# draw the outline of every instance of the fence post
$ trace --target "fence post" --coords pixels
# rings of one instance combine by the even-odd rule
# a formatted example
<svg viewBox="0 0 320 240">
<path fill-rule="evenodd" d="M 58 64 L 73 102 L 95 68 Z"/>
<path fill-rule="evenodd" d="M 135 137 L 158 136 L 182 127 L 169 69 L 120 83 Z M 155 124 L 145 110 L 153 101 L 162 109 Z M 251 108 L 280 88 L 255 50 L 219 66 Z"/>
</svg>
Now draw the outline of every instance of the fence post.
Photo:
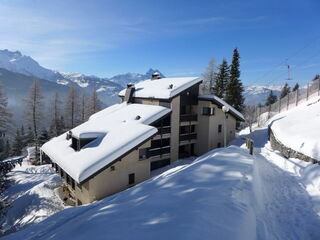
<svg viewBox="0 0 320 240">
<path fill-rule="evenodd" d="M 289 97 L 290 93 L 288 93 L 287 96 L 287 105 L 286 110 L 288 110 L 289 102 Z"/>
<path fill-rule="evenodd" d="M 299 91 L 299 87 L 296 91 L 296 99 L 295 103 L 297 103 L 295 105 L 297 106 L 298 105 Z"/>
<path fill-rule="evenodd" d="M 279 96 L 279 114 L 281 111 L 281 98 Z"/>
<path fill-rule="evenodd" d="M 309 82 L 307 85 L 307 95 L 306 99 L 308 102 L 309 94 Z"/>
<path fill-rule="evenodd" d="M 320 96 L 320 78 L 318 78 L 318 96 Z"/>
</svg>

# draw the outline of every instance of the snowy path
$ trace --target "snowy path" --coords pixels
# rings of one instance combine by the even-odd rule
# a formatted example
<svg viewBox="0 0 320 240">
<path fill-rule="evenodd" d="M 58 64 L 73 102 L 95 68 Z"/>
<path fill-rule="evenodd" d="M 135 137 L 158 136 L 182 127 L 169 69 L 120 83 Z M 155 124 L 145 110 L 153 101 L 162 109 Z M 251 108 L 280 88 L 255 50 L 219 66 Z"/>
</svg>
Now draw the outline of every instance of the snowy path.
<svg viewBox="0 0 320 240">
<path fill-rule="evenodd" d="M 312 202 L 305 188 L 298 179 L 271 162 L 283 157 L 279 154 L 274 152 L 269 148 L 267 141 L 267 129 L 258 129 L 249 136 L 255 140 L 255 159 L 253 169 L 253 192 L 255 197 L 256 203 L 255 209 L 257 221 L 257 239 L 316 239 L 320 239 L 320 220 L 314 209 Z M 240 140 L 236 140 L 235 144 L 240 145 Z"/>
</svg>

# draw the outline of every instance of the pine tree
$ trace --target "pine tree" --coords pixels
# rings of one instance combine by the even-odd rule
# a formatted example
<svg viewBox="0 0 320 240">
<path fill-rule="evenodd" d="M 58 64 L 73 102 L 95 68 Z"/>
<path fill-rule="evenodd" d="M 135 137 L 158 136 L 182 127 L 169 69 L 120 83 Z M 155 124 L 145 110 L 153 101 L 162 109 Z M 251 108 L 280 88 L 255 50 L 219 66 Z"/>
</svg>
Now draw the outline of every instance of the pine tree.
<svg viewBox="0 0 320 240">
<path fill-rule="evenodd" d="M 27 131 L 25 135 L 25 146 L 29 146 L 34 145 L 34 135 L 32 129 L 32 128 L 29 124 Z"/>
<path fill-rule="evenodd" d="M 218 73 L 216 74 L 215 81 L 215 87 L 213 91 L 214 94 L 219 97 L 222 98 L 225 96 L 226 85 L 227 85 L 230 75 L 229 71 L 230 71 L 228 64 L 225 58 L 222 62 L 218 69 Z"/>
<path fill-rule="evenodd" d="M 19 129 L 17 129 L 14 138 L 12 145 L 11 154 L 13 156 L 20 156 L 22 152 L 23 146 L 22 137 Z"/>
<path fill-rule="evenodd" d="M 290 88 L 286 82 L 282 89 L 280 95 L 280 99 L 281 99 L 286 96 L 286 95 L 290 93 Z"/>
<path fill-rule="evenodd" d="M 296 83 L 292 90 L 292 92 L 293 92 L 299 89 L 299 85 L 300 84 Z"/>
<path fill-rule="evenodd" d="M 11 116 L 11 114 L 8 109 L 8 100 L 3 88 L 3 87 L 0 83 L 0 135 L 7 131 L 7 129 L 8 129 Z"/>
<path fill-rule="evenodd" d="M 271 90 L 267 98 L 266 103 L 266 104 L 264 105 L 269 106 L 276 102 L 277 101 L 277 97 L 274 93 L 273 95 L 273 91 Z"/>
<path fill-rule="evenodd" d="M 5 147 L 4 152 L 4 158 L 8 158 L 10 156 L 11 148 L 10 143 L 8 139 L 6 139 Z"/>
<path fill-rule="evenodd" d="M 39 142 L 42 144 L 46 143 L 50 138 L 49 135 L 48 131 L 44 128 L 42 128 L 39 138 Z"/>
<path fill-rule="evenodd" d="M 93 114 L 101 110 L 101 106 L 102 104 L 97 94 L 96 89 L 93 89 L 92 95 L 91 95 L 89 104 L 88 113 L 88 117 L 89 117 Z"/>
<path fill-rule="evenodd" d="M 203 93 L 210 93 L 212 92 L 212 88 L 215 88 L 214 83 L 216 72 L 216 67 L 215 60 L 213 59 L 211 59 L 208 64 L 208 66 L 205 72 L 204 74 L 203 72 Z"/>
<path fill-rule="evenodd" d="M 240 59 L 239 53 L 237 48 L 235 48 L 233 52 L 232 64 L 231 64 L 229 81 L 228 82 L 226 87 L 225 100 L 228 103 L 232 106 L 239 111 L 242 111 L 244 107 L 243 102 L 244 104 L 243 90 L 244 92 L 243 86 L 240 79 L 240 66 L 239 57 Z"/>
<path fill-rule="evenodd" d="M 320 79 L 320 75 L 318 74 L 317 73 L 313 79 L 313 81 L 315 81 L 319 79 Z"/>
<path fill-rule="evenodd" d="M 33 140 L 34 143 L 36 148 L 36 153 L 38 153 L 39 139 L 39 134 L 41 127 L 43 123 L 43 97 L 41 91 L 40 85 L 38 80 L 35 79 L 32 85 L 29 90 L 29 94 L 27 98 L 26 99 L 26 118 L 31 127 L 33 134 L 34 139 Z"/>
<path fill-rule="evenodd" d="M 69 91 L 69 92 L 65 108 L 65 115 L 67 123 L 67 126 L 70 130 L 70 128 L 74 128 L 79 122 L 79 98 L 77 89 L 75 84 L 74 84 L 70 86 Z"/>
</svg>

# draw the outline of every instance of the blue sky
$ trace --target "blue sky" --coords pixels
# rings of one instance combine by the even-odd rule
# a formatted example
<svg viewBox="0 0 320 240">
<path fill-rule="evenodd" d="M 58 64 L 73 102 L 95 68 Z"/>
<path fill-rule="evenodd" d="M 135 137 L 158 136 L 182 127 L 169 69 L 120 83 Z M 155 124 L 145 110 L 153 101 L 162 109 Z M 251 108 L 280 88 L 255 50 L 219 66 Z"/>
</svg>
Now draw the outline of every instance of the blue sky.
<svg viewBox="0 0 320 240">
<path fill-rule="evenodd" d="M 128 72 L 146 72 L 150 67 L 157 68 L 167 76 L 199 76 L 205 69 L 209 60 L 213 57 L 219 64 L 224 57 L 230 60 L 233 48 L 238 46 L 241 57 L 241 78 L 245 85 L 260 84 L 283 84 L 287 76 L 285 64 L 286 58 L 292 69 L 293 82 L 304 84 L 320 72 L 320 2 L 316 0 L 266 1 L 255 0 L 215 1 L 156 1 L 152 0 L 140 1 L 113 1 L 37 0 L 0 0 L 0 49 L 19 50 L 23 53 L 31 56 L 46 67 L 69 72 L 82 72 L 86 74 L 110 77 L 116 74 Z"/>
</svg>

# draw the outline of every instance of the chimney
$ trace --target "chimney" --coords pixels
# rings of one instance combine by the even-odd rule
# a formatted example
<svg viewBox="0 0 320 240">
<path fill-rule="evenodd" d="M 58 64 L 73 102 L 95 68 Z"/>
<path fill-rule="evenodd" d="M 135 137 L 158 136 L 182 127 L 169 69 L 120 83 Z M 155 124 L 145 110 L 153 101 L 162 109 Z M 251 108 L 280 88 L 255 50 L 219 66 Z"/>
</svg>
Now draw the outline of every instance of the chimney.
<svg viewBox="0 0 320 240">
<path fill-rule="evenodd" d="M 154 72 L 152 75 L 151 80 L 156 80 L 161 78 L 160 73 L 158 72 Z"/>
<path fill-rule="evenodd" d="M 133 94 L 135 90 L 135 88 L 134 84 L 130 83 L 128 85 L 127 83 L 127 88 L 125 94 L 124 101 L 126 101 L 128 103 L 133 103 Z"/>
</svg>

